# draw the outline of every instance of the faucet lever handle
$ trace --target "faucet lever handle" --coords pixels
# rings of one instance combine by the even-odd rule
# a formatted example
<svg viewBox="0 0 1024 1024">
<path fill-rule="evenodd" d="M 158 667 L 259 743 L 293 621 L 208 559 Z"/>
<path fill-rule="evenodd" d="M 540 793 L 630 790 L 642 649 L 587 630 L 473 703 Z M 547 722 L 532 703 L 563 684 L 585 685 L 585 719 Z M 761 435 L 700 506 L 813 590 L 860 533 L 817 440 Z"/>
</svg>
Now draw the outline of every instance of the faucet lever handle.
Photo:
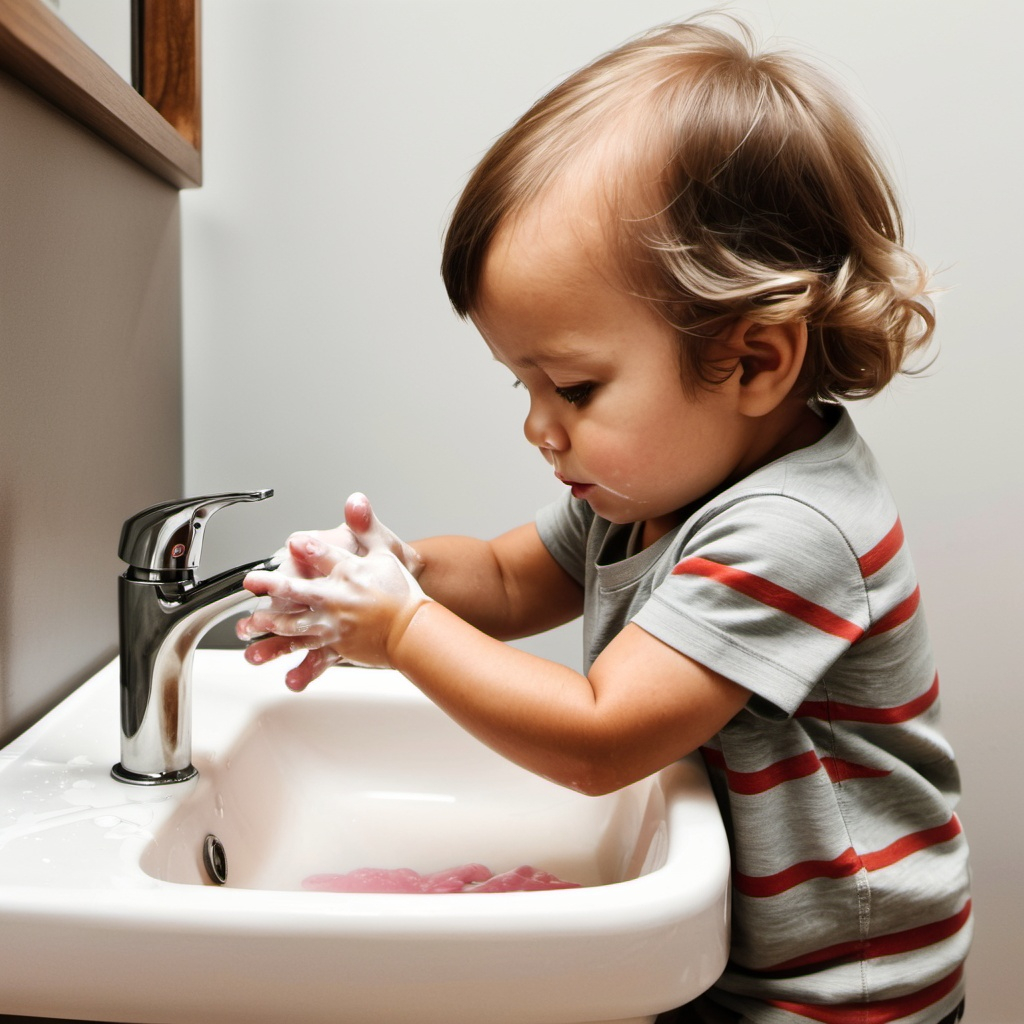
<svg viewBox="0 0 1024 1024">
<path fill-rule="evenodd" d="M 234 503 L 263 500 L 273 495 L 273 488 L 253 491 L 221 493 L 165 502 L 141 510 L 124 522 L 119 543 L 119 557 L 135 569 L 148 573 L 164 574 L 168 573 L 185 574 L 197 567 L 200 559 L 205 522 L 219 509 Z"/>
</svg>

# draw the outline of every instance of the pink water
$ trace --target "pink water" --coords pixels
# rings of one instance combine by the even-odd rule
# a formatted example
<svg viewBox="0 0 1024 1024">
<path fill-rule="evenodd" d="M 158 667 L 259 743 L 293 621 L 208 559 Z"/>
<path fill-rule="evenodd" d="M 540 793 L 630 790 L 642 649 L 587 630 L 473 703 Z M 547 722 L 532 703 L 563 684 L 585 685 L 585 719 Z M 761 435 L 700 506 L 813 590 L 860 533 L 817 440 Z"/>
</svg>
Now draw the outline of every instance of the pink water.
<svg viewBox="0 0 1024 1024">
<path fill-rule="evenodd" d="M 345 874 L 323 874 L 308 876 L 302 883 L 302 888 L 309 891 L 355 893 L 485 893 L 535 891 L 581 887 L 576 883 L 564 881 L 545 871 L 526 865 L 495 875 L 482 864 L 467 864 L 425 875 L 408 868 L 391 869 L 361 868 Z"/>
</svg>

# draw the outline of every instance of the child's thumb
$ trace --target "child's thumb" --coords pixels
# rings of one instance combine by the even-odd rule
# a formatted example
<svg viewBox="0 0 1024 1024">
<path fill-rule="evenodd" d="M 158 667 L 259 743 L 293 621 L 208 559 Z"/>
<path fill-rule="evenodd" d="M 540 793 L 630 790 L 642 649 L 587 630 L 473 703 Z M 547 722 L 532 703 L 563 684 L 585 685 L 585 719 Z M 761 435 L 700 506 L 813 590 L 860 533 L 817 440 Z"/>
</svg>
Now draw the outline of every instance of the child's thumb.
<svg viewBox="0 0 1024 1024">
<path fill-rule="evenodd" d="M 356 492 L 347 499 L 345 506 L 345 523 L 356 539 L 361 553 L 367 553 L 374 550 L 385 550 L 394 556 L 415 579 L 422 572 L 423 564 L 417 552 L 398 537 L 375 516 L 369 500 L 363 493 Z"/>
<path fill-rule="evenodd" d="M 372 531 L 375 523 L 374 514 L 369 499 L 363 493 L 357 492 L 347 498 L 345 505 L 345 522 L 351 531 L 358 536 L 365 546 L 370 546 L 365 542 L 373 539 L 366 536 Z"/>
</svg>

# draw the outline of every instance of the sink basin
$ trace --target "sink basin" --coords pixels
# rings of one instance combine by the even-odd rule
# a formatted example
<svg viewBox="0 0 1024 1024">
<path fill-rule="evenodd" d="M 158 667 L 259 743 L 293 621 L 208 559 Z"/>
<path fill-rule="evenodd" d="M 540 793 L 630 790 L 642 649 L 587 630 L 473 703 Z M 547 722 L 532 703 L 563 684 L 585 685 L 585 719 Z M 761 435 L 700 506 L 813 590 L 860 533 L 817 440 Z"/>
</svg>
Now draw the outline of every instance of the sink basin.
<svg viewBox="0 0 1024 1024">
<path fill-rule="evenodd" d="M 118 738 L 118 665 L 110 664 L 0 754 L 0 1013 L 156 1024 L 285 1021 L 357 1024 L 570 1024 L 574 1022 L 645 1021 L 711 986 L 726 963 L 728 937 L 728 849 L 720 816 L 699 760 L 687 759 L 613 795 L 590 799 L 516 768 L 465 733 L 396 672 L 334 669 L 303 695 L 287 692 L 278 667 L 252 668 L 234 651 L 201 650 L 194 664 L 193 782 L 137 788 L 110 779 Z M 304 892 L 303 878 L 364 868 L 409 868 L 425 874 L 472 861 L 498 874 L 528 863 L 580 887 L 534 892 L 421 894 Z M 226 885 L 214 885 L 204 865 L 203 844 L 211 833 L 221 842 L 227 865 Z"/>
</svg>

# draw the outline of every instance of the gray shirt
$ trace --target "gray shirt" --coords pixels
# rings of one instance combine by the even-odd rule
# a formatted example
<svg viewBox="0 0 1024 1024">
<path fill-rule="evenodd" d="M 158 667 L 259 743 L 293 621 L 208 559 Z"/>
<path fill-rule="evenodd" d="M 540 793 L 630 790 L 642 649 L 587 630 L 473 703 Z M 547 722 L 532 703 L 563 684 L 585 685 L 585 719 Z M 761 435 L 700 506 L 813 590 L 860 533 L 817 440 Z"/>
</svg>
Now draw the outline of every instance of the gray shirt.
<svg viewBox="0 0 1024 1024">
<path fill-rule="evenodd" d="M 765 1024 L 805 1018 L 827 1021 L 838 1008 L 875 1004 L 878 1012 L 898 1013 L 901 1024 L 928 1024 L 953 1008 L 962 996 L 962 967 L 971 935 L 966 842 L 954 813 L 960 785 L 951 749 L 938 728 L 938 683 L 916 578 L 895 505 L 876 462 L 843 409 L 822 440 L 762 467 L 692 511 L 683 524 L 645 550 L 639 550 L 640 526 L 616 526 L 595 516 L 587 504 L 567 497 L 538 514 L 540 537 L 557 561 L 585 588 L 584 660 L 587 667 L 628 622 L 634 622 L 659 640 L 751 690 L 750 702 L 702 751 L 731 839 L 733 859 L 732 947 L 729 967 L 707 998 Z"/>
</svg>

